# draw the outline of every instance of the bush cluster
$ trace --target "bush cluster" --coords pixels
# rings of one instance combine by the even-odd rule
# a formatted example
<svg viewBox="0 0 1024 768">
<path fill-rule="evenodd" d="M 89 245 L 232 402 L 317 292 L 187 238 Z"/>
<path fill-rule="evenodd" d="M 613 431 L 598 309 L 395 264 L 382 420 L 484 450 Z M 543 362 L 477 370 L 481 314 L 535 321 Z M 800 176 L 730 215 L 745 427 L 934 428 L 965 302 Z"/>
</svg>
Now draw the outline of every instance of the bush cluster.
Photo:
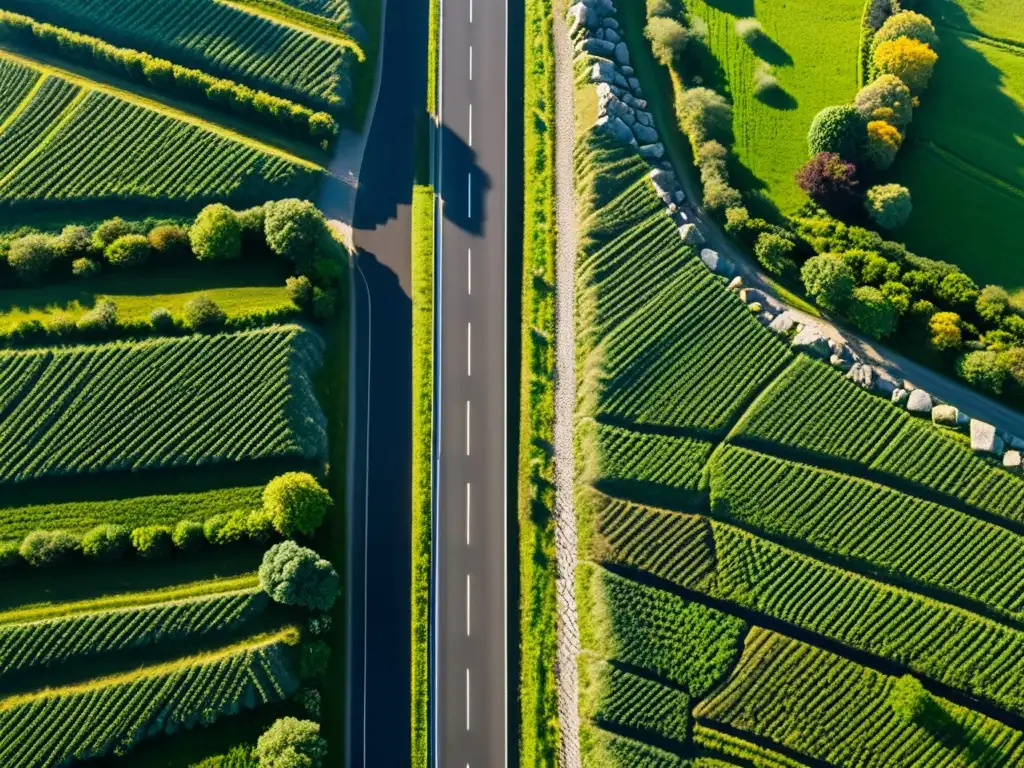
<svg viewBox="0 0 1024 768">
<path fill-rule="evenodd" d="M 320 143 L 326 148 L 338 133 L 337 119 L 325 112 L 316 112 L 302 105 L 226 79 L 215 77 L 199 70 L 184 67 L 146 53 L 109 44 L 97 38 L 38 22 L 28 17 L 6 11 L 0 11 L 0 31 L 34 46 L 146 83 L 154 88 L 211 104 L 235 113 L 256 117 L 262 121 Z"/>
</svg>

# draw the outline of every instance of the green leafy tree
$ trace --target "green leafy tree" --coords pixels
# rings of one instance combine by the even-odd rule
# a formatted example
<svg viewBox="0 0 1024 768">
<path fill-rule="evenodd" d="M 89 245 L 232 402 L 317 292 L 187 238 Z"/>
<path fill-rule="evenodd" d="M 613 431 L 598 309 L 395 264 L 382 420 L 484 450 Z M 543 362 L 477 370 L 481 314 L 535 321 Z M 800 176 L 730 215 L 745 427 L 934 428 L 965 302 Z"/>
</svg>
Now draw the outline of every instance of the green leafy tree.
<svg viewBox="0 0 1024 768">
<path fill-rule="evenodd" d="M 73 260 L 72 264 L 72 273 L 74 277 L 82 279 L 88 279 L 97 276 L 102 270 L 101 264 L 91 258 L 84 257 Z"/>
<path fill-rule="evenodd" d="M 322 640 L 316 640 L 304 644 L 301 650 L 300 667 L 300 674 L 303 679 L 312 680 L 322 679 L 326 677 L 331 657 L 331 648 Z"/>
<path fill-rule="evenodd" d="M 308 201 L 293 199 L 287 199 L 266 204 L 264 225 L 267 244 L 274 253 L 292 261 L 300 273 L 305 274 L 311 272 L 318 256 L 332 238 L 323 213 L 314 205 Z"/>
<path fill-rule="evenodd" d="M 150 247 L 149 240 L 144 236 L 130 233 L 119 238 L 109 245 L 104 252 L 105 257 L 110 264 L 116 267 L 133 267 L 142 265 L 148 261 L 150 254 Z"/>
<path fill-rule="evenodd" d="M 795 247 L 792 241 L 775 233 L 762 232 L 758 237 L 755 246 L 754 251 L 758 261 L 766 271 L 779 277 L 788 271 L 795 270 L 796 266 L 790 255 Z"/>
<path fill-rule="evenodd" d="M 142 557 L 155 559 L 164 556 L 171 550 L 173 531 L 169 526 L 161 525 L 151 525 L 135 528 L 131 533 L 131 541 L 134 548 Z"/>
<path fill-rule="evenodd" d="M 83 554 L 90 558 L 102 561 L 111 561 L 117 559 L 125 553 L 131 544 L 131 532 L 126 526 L 107 524 L 101 524 L 88 531 L 82 538 L 81 545 Z"/>
<path fill-rule="evenodd" d="M 32 282 L 41 278 L 49 271 L 59 258 L 61 252 L 59 239 L 50 235 L 34 234 L 22 237 L 12 242 L 7 257 L 8 264 L 20 278 L 27 282 Z"/>
<path fill-rule="evenodd" d="M 919 680 L 909 675 L 904 675 L 893 684 L 889 696 L 889 703 L 897 716 L 906 724 L 919 723 L 925 714 L 929 703 L 929 695 Z"/>
<path fill-rule="evenodd" d="M 822 307 L 832 310 L 841 310 L 850 299 L 855 285 L 855 277 L 852 269 L 843 259 L 832 254 L 824 254 L 810 258 L 804 265 L 801 271 L 801 277 L 806 291 Z"/>
<path fill-rule="evenodd" d="M 340 580 L 332 564 L 310 549 L 302 547 L 293 541 L 289 540 L 272 546 L 265 554 L 259 570 L 260 584 L 274 601 L 288 605 L 295 605 L 319 611 L 327 611 L 332 607 L 339 593 Z"/>
<path fill-rule="evenodd" d="M 286 289 L 291 300 L 300 308 L 307 309 L 312 307 L 314 286 L 307 276 L 294 276 L 286 279 Z"/>
<path fill-rule="evenodd" d="M 724 140 L 728 138 L 732 128 L 732 107 L 724 97 L 716 91 L 705 87 L 686 88 L 676 99 L 676 112 L 682 126 L 693 145 L 698 146 L 712 139 Z"/>
<path fill-rule="evenodd" d="M 197 217 L 189 231 L 189 240 L 193 252 L 199 261 L 219 261 L 240 258 L 242 251 L 242 242 L 241 227 L 234 211 L 224 204 L 213 204 L 204 208 Z"/>
<path fill-rule="evenodd" d="M 268 483 L 263 492 L 263 507 L 270 517 L 277 531 L 286 536 L 292 536 L 297 532 L 311 537 L 320 525 L 333 501 L 328 491 L 322 487 L 311 474 L 303 472 L 289 472 L 276 477 Z"/>
<path fill-rule="evenodd" d="M 936 295 L 943 301 L 957 307 L 969 307 L 974 305 L 979 297 L 980 293 L 976 284 L 969 276 L 961 272 L 953 272 L 943 277 L 936 290 Z"/>
<path fill-rule="evenodd" d="M 1009 372 L 1004 359 L 995 351 L 980 350 L 968 352 L 957 360 L 957 371 L 960 377 L 975 387 L 989 393 L 1002 394 Z"/>
<path fill-rule="evenodd" d="M 896 329 L 898 321 L 898 314 L 894 306 L 879 289 L 871 286 L 862 286 L 854 289 L 848 311 L 851 319 L 859 330 L 877 339 L 882 339 L 892 334 Z"/>
<path fill-rule="evenodd" d="M 906 10 L 894 14 L 887 19 L 877 31 L 872 41 L 874 49 L 883 43 L 903 37 L 911 38 L 934 48 L 938 42 L 936 31 L 930 19 L 924 15 L 910 10 Z"/>
<path fill-rule="evenodd" d="M 95 306 L 78 320 L 77 327 L 87 335 L 101 336 L 115 329 L 118 324 L 118 311 L 115 302 L 105 299 L 97 302 Z"/>
<path fill-rule="evenodd" d="M 1008 292 L 1000 286 L 989 285 L 982 289 L 976 301 L 975 307 L 979 315 L 988 322 L 995 324 L 1010 310 L 1010 298 Z"/>
<path fill-rule="evenodd" d="M 913 297 L 912 293 L 909 287 L 900 282 L 894 281 L 887 281 L 881 285 L 881 292 L 890 302 L 896 310 L 899 315 L 905 315 L 910 309 Z"/>
<path fill-rule="evenodd" d="M 92 242 L 93 250 L 98 253 L 103 253 L 109 245 L 119 238 L 133 233 L 133 229 L 125 220 L 120 217 L 114 217 L 103 222 L 95 228 L 92 234 Z"/>
<path fill-rule="evenodd" d="M 183 259 L 192 255 L 191 245 L 188 231 L 182 227 L 173 225 L 163 225 L 155 228 L 150 231 L 147 238 L 152 252 L 162 261 L 166 261 Z"/>
<path fill-rule="evenodd" d="M 656 16 L 649 19 L 644 32 L 651 44 L 653 55 L 664 65 L 671 68 L 685 50 L 689 40 L 689 34 L 685 27 L 675 19 L 662 16 Z"/>
<path fill-rule="evenodd" d="M 1015 389 L 1019 392 L 1024 392 L 1024 347 L 1020 346 L 1012 346 L 1000 352 L 999 353 L 999 363 L 1007 372 L 1007 374 Z"/>
<path fill-rule="evenodd" d="M 191 552 L 197 551 L 202 548 L 205 541 L 203 524 L 196 521 L 186 520 L 182 520 L 177 523 L 172 534 L 172 543 L 179 550 Z"/>
<path fill-rule="evenodd" d="M 35 531 L 27 535 L 20 547 L 19 551 L 22 558 L 31 565 L 44 567 L 53 566 L 65 561 L 81 551 L 81 545 L 78 539 L 67 531 Z"/>
<path fill-rule="evenodd" d="M 59 237 L 59 248 L 61 257 L 68 261 L 93 256 L 96 252 L 93 247 L 91 234 L 86 227 L 79 225 L 68 225 L 63 228 Z"/>
<path fill-rule="evenodd" d="M 856 107 L 849 105 L 827 106 L 819 112 L 812 122 L 808 134 L 808 148 L 811 157 L 823 152 L 833 153 L 848 161 L 855 162 L 859 159 L 866 139 L 865 121 Z"/>
<path fill-rule="evenodd" d="M 890 74 L 883 74 L 860 90 L 855 98 L 855 105 L 865 122 L 883 121 L 902 131 L 910 124 L 913 116 L 913 98 L 908 87 L 897 76 Z"/>
<path fill-rule="evenodd" d="M 871 187 L 866 193 L 865 207 L 872 220 L 880 226 L 889 229 L 895 229 L 906 223 L 912 211 L 912 201 L 909 189 L 899 184 L 884 184 Z"/>
<path fill-rule="evenodd" d="M 200 294 L 186 303 L 184 307 L 184 319 L 186 327 L 201 332 L 215 332 L 224 327 L 227 319 L 226 314 L 213 299 L 206 294 Z"/>
<path fill-rule="evenodd" d="M 328 744 L 320 735 L 320 724 L 291 717 L 285 717 L 278 720 L 259 738 L 254 753 L 258 761 L 259 768 L 321 768 L 327 755 Z"/>
</svg>

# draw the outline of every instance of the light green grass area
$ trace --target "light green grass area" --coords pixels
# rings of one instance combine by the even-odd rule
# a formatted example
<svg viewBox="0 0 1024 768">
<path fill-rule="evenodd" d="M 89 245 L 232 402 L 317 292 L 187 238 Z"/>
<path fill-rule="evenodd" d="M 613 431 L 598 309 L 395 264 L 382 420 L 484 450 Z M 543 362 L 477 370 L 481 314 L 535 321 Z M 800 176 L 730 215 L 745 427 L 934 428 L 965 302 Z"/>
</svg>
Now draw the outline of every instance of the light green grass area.
<svg viewBox="0 0 1024 768">
<path fill-rule="evenodd" d="M 894 164 L 894 179 L 911 189 L 915 210 L 907 225 L 896 233 L 916 253 L 957 263 L 980 283 L 999 283 L 1011 291 L 1024 287 L 1024 251 L 1020 244 L 1024 236 L 1024 43 L 1007 44 L 963 30 L 973 30 L 999 38 L 1024 40 L 1024 5 L 1005 2 L 980 3 L 963 0 L 960 6 L 950 2 L 926 4 L 925 11 L 932 14 L 940 36 L 938 65 L 909 131 L 909 140 Z"/>
<path fill-rule="evenodd" d="M 0 334 L 23 321 L 34 320 L 45 322 L 56 313 L 63 312 L 77 317 L 101 300 L 108 299 L 116 303 L 119 318 L 126 321 L 147 320 L 152 310 L 163 307 L 180 317 L 186 303 L 200 294 L 208 294 L 230 317 L 253 312 L 274 310 L 294 306 L 287 294 L 284 282 L 289 271 L 284 263 L 270 260 L 251 260 L 244 263 L 203 264 L 192 260 L 160 268 L 108 273 L 92 280 L 50 286 L 15 288 L 0 291 Z"/>
<path fill-rule="evenodd" d="M 822 107 L 850 101 L 857 90 L 857 62 L 863 1 L 857 0 L 692 0 L 685 3 L 688 12 L 704 19 L 709 27 L 709 45 L 734 102 L 735 153 L 740 167 L 733 170 L 732 179 L 737 188 L 768 198 L 784 215 L 807 200 L 794 181 L 794 174 L 808 159 L 806 136 L 811 120 Z M 738 37 L 735 30 L 736 19 L 752 16 L 760 21 L 771 42 L 759 45 L 756 52 Z M 754 96 L 754 77 L 761 60 L 771 65 L 783 92 L 763 101 Z M 723 83 L 710 82 L 713 87 Z"/>
</svg>

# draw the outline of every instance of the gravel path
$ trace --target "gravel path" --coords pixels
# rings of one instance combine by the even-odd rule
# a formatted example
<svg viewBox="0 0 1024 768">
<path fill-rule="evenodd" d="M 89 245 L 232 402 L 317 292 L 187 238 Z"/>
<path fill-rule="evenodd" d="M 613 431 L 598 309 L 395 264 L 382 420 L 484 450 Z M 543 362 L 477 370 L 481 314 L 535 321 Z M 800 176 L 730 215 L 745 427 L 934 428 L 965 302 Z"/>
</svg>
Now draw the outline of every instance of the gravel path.
<svg viewBox="0 0 1024 768">
<path fill-rule="evenodd" d="M 557 660 L 555 670 L 558 692 L 558 706 L 560 726 L 559 762 L 560 768 L 581 768 L 579 744 L 579 710 L 577 656 L 580 650 L 574 583 L 577 555 L 576 523 L 573 499 L 575 462 L 573 440 L 573 419 L 575 406 L 574 291 L 574 270 L 577 242 L 572 155 L 574 139 L 574 95 L 573 50 L 561 4 L 556 2 L 553 23 L 555 70 L 555 127 L 554 180 L 556 211 L 556 339 L 554 441 L 555 512 L 557 619 Z"/>
</svg>

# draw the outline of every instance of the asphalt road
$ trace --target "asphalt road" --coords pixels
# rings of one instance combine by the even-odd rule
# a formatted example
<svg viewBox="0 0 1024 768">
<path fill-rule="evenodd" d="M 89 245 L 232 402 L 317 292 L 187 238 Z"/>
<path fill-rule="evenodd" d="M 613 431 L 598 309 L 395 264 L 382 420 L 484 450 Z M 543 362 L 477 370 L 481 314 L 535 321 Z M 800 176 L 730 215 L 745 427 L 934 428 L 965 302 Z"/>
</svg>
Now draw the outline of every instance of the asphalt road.
<svg viewBox="0 0 1024 768">
<path fill-rule="evenodd" d="M 362 161 L 352 223 L 357 254 L 352 279 L 353 344 L 350 388 L 349 551 L 346 580 L 349 643 L 346 649 L 347 725 L 345 765 L 349 768 L 399 768 L 410 764 L 411 409 L 411 301 L 410 294 L 411 203 L 414 174 L 414 142 L 417 124 L 425 119 L 427 47 L 427 4 L 421 0 L 386 0 L 379 91 Z M 326 187 L 337 190 L 337 199 L 321 201 L 327 211 L 344 203 L 345 184 Z"/>
<path fill-rule="evenodd" d="M 508 301 L 506 237 L 507 85 L 507 8 L 504 0 L 441 0 L 440 120 L 441 128 L 437 166 L 438 188 L 442 199 L 437 273 L 435 486 L 434 739 L 434 764 L 446 768 L 498 768 L 507 764 L 509 699 L 508 664 L 507 454 L 507 385 L 509 359 L 506 322 Z"/>
</svg>

